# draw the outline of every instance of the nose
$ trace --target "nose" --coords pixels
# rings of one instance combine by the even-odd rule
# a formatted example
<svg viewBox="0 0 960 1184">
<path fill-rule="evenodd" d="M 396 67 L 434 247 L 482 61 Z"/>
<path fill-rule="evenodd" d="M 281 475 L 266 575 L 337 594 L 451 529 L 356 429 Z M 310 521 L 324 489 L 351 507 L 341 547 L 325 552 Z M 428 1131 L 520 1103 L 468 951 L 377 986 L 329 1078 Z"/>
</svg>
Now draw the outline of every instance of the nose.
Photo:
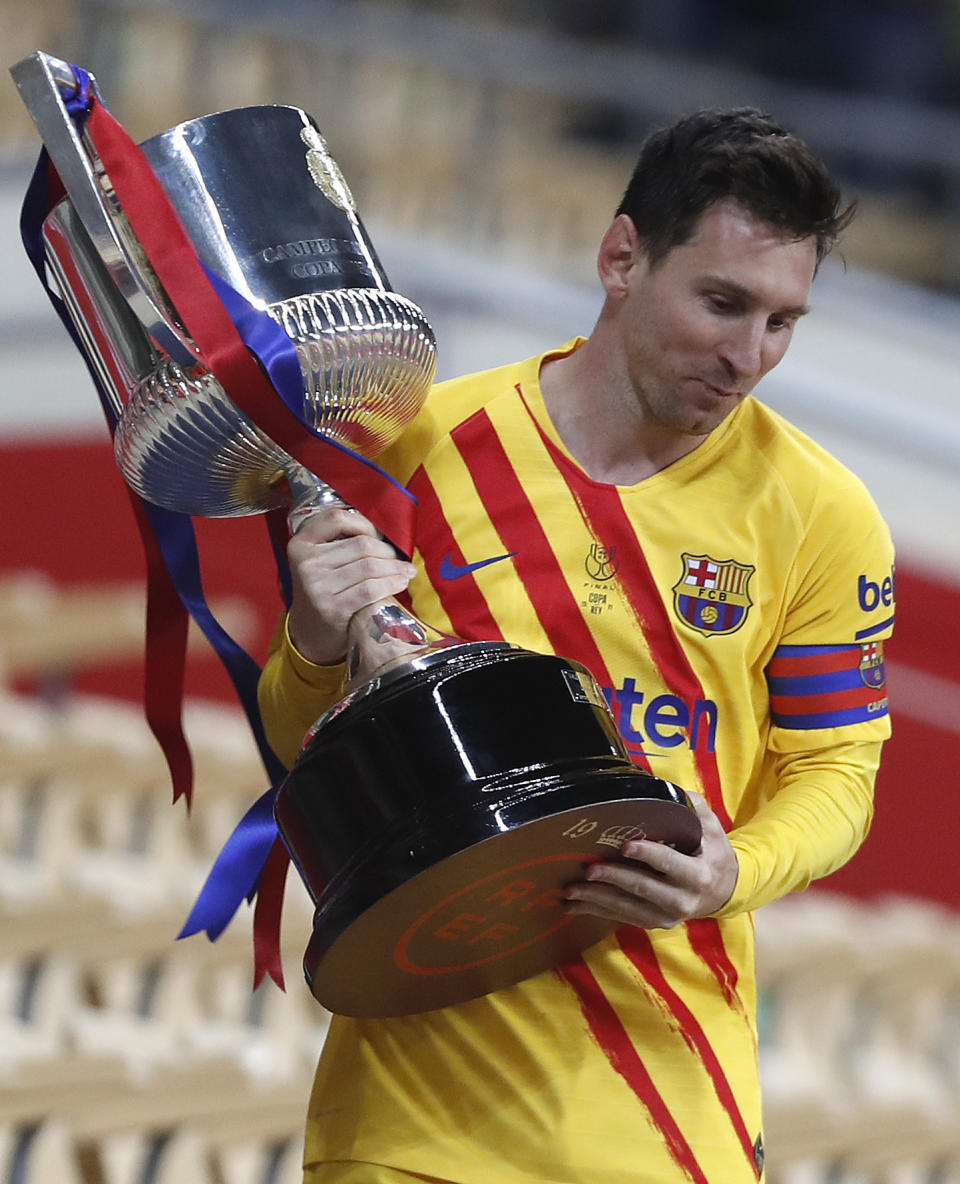
<svg viewBox="0 0 960 1184">
<path fill-rule="evenodd" d="M 742 383 L 754 383 L 770 368 L 767 362 L 768 345 L 766 322 L 759 320 L 746 320 L 733 327 L 720 343 L 719 354 L 731 377 Z"/>
</svg>

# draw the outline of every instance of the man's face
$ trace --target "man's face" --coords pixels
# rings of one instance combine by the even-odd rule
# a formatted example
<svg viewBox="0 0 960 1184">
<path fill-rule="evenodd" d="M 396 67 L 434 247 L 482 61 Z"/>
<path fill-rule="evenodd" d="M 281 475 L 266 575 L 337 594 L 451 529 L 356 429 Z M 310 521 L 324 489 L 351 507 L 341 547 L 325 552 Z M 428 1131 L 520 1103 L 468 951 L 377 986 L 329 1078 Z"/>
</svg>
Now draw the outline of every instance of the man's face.
<svg viewBox="0 0 960 1184">
<path fill-rule="evenodd" d="M 628 379 L 646 422 L 689 435 L 703 435 L 713 430 L 784 356 L 798 318 L 804 314 L 817 261 L 814 238 L 791 241 L 726 200 L 709 208 L 701 217 L 690 240 L 674 248 L 653 268 L 640 246 L 627 270 L 617 314 Z"/>
</svg>

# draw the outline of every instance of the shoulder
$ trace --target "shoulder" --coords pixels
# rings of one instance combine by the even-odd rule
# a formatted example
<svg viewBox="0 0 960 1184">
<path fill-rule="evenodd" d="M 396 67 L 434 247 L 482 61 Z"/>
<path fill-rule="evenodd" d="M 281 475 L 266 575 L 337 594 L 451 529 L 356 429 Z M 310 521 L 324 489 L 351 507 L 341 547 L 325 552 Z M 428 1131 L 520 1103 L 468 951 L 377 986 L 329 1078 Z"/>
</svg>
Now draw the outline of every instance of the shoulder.
<svg viewBox="0 0 960 1184">
<path fill-rule="evenodd" d="M 439 428 L 448 432 L 494 399 L 505 393 L 513 393 L 526 374 L 539 367 L 540 357 L 535 357 L 454 378 L 435 384 L 428 397 L 425 409 Z"/>
<path fill-rule="evenodd" d="M 849 511 L 854 510 L 879 520 L 880 516 L 873 498 L 861 479 L 821 445 L 768 406 L 751 397 L 742 405 L 736 445 L 742 467 L 753 471 L 757 481 L 791 504 L 801 522 L 806 522 L 824 512 L 836 512 L 838 501 Z"/>
<path fill-rule="evenodd" d="M 437 445 L 446 440 L 455 429 L 500 397 L 513 397 L 519 385 L 537 375 L 545 353 L 516 362 L 442 381 L 433 386 L 421 411 L 396 443 L 377 461 L 399 480 L 405 483 Z"/>
<path fill-rule="evenodd" d="M 790 568 L 789 587 L 793 601 L 812 619 L 834 620 L 841 607 L 855 616 L 849 632 L 873 636 L 873 609 L 882 619 L 879 624 L 888 631 L 892 619 L 893 539 L 874 499 L 862 480 L 828 451 L 767 406 L 750 399 L 737 441 L 745 446 L 740 465 L 753 470 L 757 501 L 770 547 Z M 863 588 L 885 588 L 882 603 L 865 604 Z"/>
</svg>

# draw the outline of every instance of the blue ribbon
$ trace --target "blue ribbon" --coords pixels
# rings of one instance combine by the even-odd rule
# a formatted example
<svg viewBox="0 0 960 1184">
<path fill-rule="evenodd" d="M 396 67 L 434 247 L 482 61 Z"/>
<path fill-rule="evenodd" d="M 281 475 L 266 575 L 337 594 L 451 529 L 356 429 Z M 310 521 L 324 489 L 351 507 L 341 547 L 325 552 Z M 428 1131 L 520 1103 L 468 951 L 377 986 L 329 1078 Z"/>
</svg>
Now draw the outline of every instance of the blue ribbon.
<svg viewBox="0 0 960 1184">
<path fill-rule="evenodd" d="M 88 72 L 81 67 L 70 64 L 75 80 L 75 91 L 63 99 L 68 113 L 74 121 L 78 131 L 81 131 L 90 107 L 90 96 L 91 78 Z"/>
<path fill-rule="evenodd" d="M 220 852 L 177 939 L 205 931 L 211 941 L 215 941 L 229 924 L 243 899 L 250 900 L 255 893 L 263 867 L 278 833 L 273 813 L 275 789 L 271 788 L 262 795 L 244 815 Z"/>
<path fill-rule="evenodd" d="M 245 345 L 257 358 L 269 376 L 274 387 L 287 406 L 300 421 L 304 423 L 303 379 L 295 347 L 280 325 L 265 311 L 254 306 L 219 275 L 201 262 L 205 272 Z"/>
<path fill-rule="evenodd" d="M 281 780 L 286 774 L 286 770 L 266 742 L 257 702 L 257 686 L 261 668 L 227 632 L 213 615 L 207 603 L 202 585 L 198 552 L 193 524 L 189 516 L 162 508 L 144 500 L 144 506 L 165 562 L 181 601 L 218 655 L 232 682 L 248 720 L 271 783 Z"/>
</svg>

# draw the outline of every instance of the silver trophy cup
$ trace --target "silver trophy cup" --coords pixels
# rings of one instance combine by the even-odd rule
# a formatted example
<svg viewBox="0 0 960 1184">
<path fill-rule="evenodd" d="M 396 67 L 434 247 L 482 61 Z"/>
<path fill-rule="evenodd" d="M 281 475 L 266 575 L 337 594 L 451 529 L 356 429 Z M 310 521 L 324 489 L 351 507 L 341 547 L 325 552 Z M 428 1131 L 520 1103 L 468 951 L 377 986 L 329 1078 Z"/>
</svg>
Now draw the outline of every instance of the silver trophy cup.
<svg viewBox="0 0 960 1184">
<path fill-rule="evenodd" d="M 595 859 L 616 857 L 621 841 L 642 834 L 692 851 L 699 841 L 699 824 L 683 791 L 634 767 L 595 679 L 581 664 L 486 640 L 463 641 L 437 633 L 390 599 L 363 611 L 351 621 L 345 694 L 313 727 L 296 766 L 278 790 L 275 811 L 279 830 L 317 907 L 304 967 L 315 997 L 332 1010 L 358 1015 L 389 1015 L 428 1010 L 480 995 L 553 966 L 609 934 L 613 923 L 564 911 L 562 888 Z M 434 375 L 436 343 L 422 311 L 390 288 L 344 180 L 312 119 L 296 107 L 253 107 L 191 119 L 141 145 L 203 263 L 283 328 L 296 350 L 302 376 L 303 416 L 311 425 L 370 459 L 394 442 L 421 407 Z M 47 261 L 117 417 L 116 456 L 126 481 L 149 502 L 194 515 L 231 516 L 287 506 L 291 528 L 338 495 L 251 422 L 205 367 L 136 239 L 88 136 L 76 134 L 62 98 L 75 84 L 70 66 L 36 53 L 11 71 L 68 192 L 43 225 Z"/>
<path fill-rule="evenodd" d="M 436 344 L 430 324 L 416 304 L 393 291 L 356 209 L 355 201 L 314 120 L 297 107 L 261 106 L 220 112 L 178 125 L 140 144 L 204 265 L 279 324 L 294 345 L 302 374 L 303 420 L 329 438 L 371 460 L 392 443 L 421 408 L 436 371 Z M 76 134 L 59 93 L 75 85 L 70 66 L 39 52 L 14 67 L 13 74 L 69 193 L 43 225 L 47 260 L 117 417 L 114 452 L 125 480 L 146 500 L 170 510 L 212 517 L 247 515 L 285 506 L 292 531 L 322 504 L 345 504 L 329 485 L 299 464 L 245 416 L 204 366 L 136 238 L 88 136 Z M 389 600 L 370 609 L 350 625 L 347 690 L 366 682 L 384 663 L 400 661 L 425 646 L 442 648 L 455 643 Z"/>
</svg>

